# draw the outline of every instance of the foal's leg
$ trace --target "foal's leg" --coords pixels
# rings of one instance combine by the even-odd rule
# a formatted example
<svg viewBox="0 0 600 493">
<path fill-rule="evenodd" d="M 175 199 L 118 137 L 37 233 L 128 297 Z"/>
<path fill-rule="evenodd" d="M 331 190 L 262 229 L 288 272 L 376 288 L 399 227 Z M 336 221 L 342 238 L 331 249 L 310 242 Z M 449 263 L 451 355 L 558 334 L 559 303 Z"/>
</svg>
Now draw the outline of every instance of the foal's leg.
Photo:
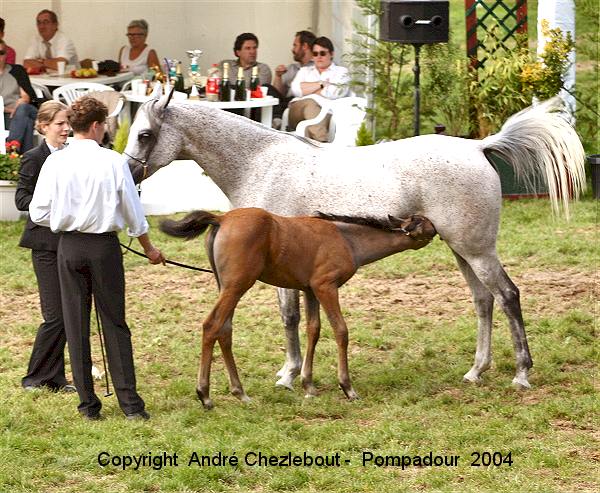
<svg viewBox="0 0 600 493">
<path fill-rule="evenodd" d="M 533 365 L 527 342 L 521 308 L 519 290 L 503 269 L 495 253 L 474 257 L 463 256 L 484 286 L 488 288 L 508 318 L 516 357 L 516 374 L 513 380 L 513 384 L 522 388 L 531 388 L 528 379 L 528 371 Z"/>
<path fill-rule="evenodd" d="M 453 252 L 456 258 L 458 265 L 464 276 L 471 290 L 476 312 L 478 319 L 478 331 L 476 352 L 474 365 L 463 377 L 463 381 L 477 383 L 481 381 L 481 374 L 491 366 L 492 358 L 491 343 L 492 325 L 493 305 L 494 299 L 492 294 L 481 282 L 477 277 L 467 262 L 455 252 Z"/>
<path fill-rule="evenodd" d="M 231 393 L 243 402 L 250 402 L 250 398 L 246 394 L 243 388 L 240 380 L 232 351 L 232 320 L 230 317 L 225 323 L 218 338 L 219 343 L 229 376 Z"/>
<path fill-rule="evenodd" d="M 357 399 L 358 397 L 352 386 L 349 375 L 347 354 L 348 340 L 348 330 L 339 305 L 338 292 L 337 287 L 329 285 L 330 286 L 320 286 L 313 289 L 316 296 L 325 310 L 331 325 L 335 333 L 336 341 L 338 348 L 338 379 L 340 386 L 349 400 Z"/>
<path fill-rule="evenodd" d="M 307 347 L 301 372 L 302 382 L 306 397 L 312 397 L 318 395 L 313 382 L 313 364 L 315 348 L 319 338 L 321 325 L 320 322 L 320 305 L 312 290 L 305 293 L 305 304 L 307 323 Z"/>
<path fill-rule="evenodd" d="M 281 378 L 275 384 L 293 390 L 293 380 L 300 372 L 302 361 L 301 351 L 298 330 L 300 319 L 299 292 L 296 290 L 277 288 L 281 316 L 285 326 L 286 346 L 286 362 L 276 375 Z"/>
<path fill-rule="evenodd" d="M 215 342 L 219 336 L 219 333 L 226 322 L 232 318 L 236 305 L 243 294 L 238 291 L 223 289 L 214 307 L 206 319 L 203 324 L 202 351 L 200 365 L 198 375 L 196 393 L 206 409 L 210 409 L 214 406 L 209 396 L 210 378 L 213 350 Z"/>
</svg>

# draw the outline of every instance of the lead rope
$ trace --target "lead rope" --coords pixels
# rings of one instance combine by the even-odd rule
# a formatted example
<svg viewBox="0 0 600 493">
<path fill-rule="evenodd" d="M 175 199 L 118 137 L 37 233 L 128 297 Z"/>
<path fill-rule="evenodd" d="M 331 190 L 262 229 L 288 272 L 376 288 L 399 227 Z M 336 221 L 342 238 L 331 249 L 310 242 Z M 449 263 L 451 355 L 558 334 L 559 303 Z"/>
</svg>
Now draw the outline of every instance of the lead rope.
<svg viewBox="0 0 600 493">
<path fill-rule="evenodd" d="M 170 260 L 165 260 L 165 263 L 188 269 L 202 272 L 213 273 L 212 270 L 193 266 Z M 125 248 L 126 250 L 131 252 L 142 257 L 149 258 L 144 254 L 135 250 L 129 246 L 122 243 L 120 243 L 121 247 Z M 130 243 L 131 245 L 131 240 Z"/>
</svg>

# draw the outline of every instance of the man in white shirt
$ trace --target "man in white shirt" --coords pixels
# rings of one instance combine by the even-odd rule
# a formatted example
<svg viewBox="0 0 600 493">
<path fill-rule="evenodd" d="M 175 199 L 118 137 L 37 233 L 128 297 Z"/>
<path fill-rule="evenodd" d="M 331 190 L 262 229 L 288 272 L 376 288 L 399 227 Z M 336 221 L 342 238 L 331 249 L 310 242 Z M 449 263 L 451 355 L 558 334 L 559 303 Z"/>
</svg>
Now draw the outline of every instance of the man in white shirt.
<svg viewBox="0 0 600 493">
<path fill-rule="evenodd" d="M 334 50 L 332 42 L 326 37 L 318 37 L 312 45 L 313 66 L 301 68 L 292 82 L 291 91 L 296 98 L 311 95 L 329 99 L 336 99 L 348 95 L 350 79 L 348 69 L 337 65 L 333 62 Z M 289 105 L 289 127 L 294 130 L 300 121 L 314 118 L 320 113 L 321 107 L 315 99 L 308 98 L 306 99 L 293 99 Z M 307 136 L 321 142 L 328 142 L 328 129 L 331 116 L 327 115 L 325 119 L 318 124 L 307 127 Z"/>
<path fill-rule="evenodd" d="M 125 158 L 116 152 L 99 146 L 104 134 L 106 117 L 108 113 L 106 106 L 92 97 L 83 97 L 74 102 L 68 110 L 67 116 L 74 133 L 74 141 L 65 149 L 48 157 L 41 170 L 29 208 L 32 221 L 60 233 L 57 256 L 64 322 L 74 383 L 80 398 L 79 411 L 85 419 L 100 419 L 101 403 L 94 391 L 89 343 L 91 300 L 92 294 L 102 322 L 109 367 L 120 407 L 129 419 L 149 419 L 144 402 L 137 392 L 130 331 L 125 320 L 125 288 L 123 262 L 117 232 L 128 225 L 128 234 L 138 239 L 151 263 L 156 264 L 165 262 L 161 252 L 151 244 L 148 234 L 148 225 Z"/>
<path fill-rule="evenodd" d="M 292 97 L 290 85 L 301 67 L 310 66 L 314 65 L 312 59 L 312 45 L 317 37 L 311 31 L 300 31 L 295 34 L 292 49 L 292 53 L 295 62 L 287 66 L 283 64 L 279 65 L 275 68 L 275 76 L 273 80 L 273 85 L 283 97 Z"/>
<path fill-rule="evenodd" d="M 35 36 L 27 50 L 25 55 L 23 64 L 25 68 L 40 72 L 46 69 L 57 70 L 57 61 L 63 61 L 68 65 L 78 65 L 78 58 L 73 42 L 62 33 L 58 31 L 58 19 L 55 12 L 45 9 L 36 16 L 36 22 L 39 36 Z"/>
</svg>

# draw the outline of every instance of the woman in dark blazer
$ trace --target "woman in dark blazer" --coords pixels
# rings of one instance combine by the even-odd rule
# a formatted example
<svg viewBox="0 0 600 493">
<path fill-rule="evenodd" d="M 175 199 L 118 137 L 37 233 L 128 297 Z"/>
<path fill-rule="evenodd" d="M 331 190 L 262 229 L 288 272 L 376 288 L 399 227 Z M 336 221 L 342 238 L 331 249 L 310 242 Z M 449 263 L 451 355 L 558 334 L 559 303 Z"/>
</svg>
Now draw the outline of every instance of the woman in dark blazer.
<svg viewBox="0 0 600 493">
<path fill-rule="evenodd" d="M 67 385 L 64 363 L 64 352 L 66 341 L 63 319 L 56 256 L 58 241 L 58 235 L 51 232 L 49 228 L 36 225 L 28 218 L 19 246 L 32 249 L 32 261 L 38 284 L 43 322 L 39 327 L 32 351 L 26 376 L 22 380 L 22 386 L 27 390 L 45 387 L 55 391 L 76 391 L 72 385 Z M 47 101 L 40 106 L 36 122 L 36 128 L 45 138 L 44 142 L 22 155 L 15 201 L 17 208 L 22 211 L 28 211 L 41 168 L 47 157 L 64 146 L 70 130 L 66 114 L 67 106 L 57 101 Z"/>
</svg>

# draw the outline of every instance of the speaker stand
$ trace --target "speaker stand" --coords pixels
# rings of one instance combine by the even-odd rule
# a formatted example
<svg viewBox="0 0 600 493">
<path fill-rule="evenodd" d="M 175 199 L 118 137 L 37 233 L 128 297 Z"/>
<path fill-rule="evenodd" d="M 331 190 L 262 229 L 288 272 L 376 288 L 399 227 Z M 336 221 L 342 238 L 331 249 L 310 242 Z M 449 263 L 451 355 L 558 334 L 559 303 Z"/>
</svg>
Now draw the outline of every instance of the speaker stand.
<svg viewBox="0 0 600 493">
<path fill-rule="evenodd" d="M 415 52 L 415 63 L 413 67 L 414 79 L 414 113 L 413 120 L 414 132 L 414 136 L 420 135 L 420 67 L 419 63 L 420 49 L 423 44 L 413 44 Z"/>
</svg>

